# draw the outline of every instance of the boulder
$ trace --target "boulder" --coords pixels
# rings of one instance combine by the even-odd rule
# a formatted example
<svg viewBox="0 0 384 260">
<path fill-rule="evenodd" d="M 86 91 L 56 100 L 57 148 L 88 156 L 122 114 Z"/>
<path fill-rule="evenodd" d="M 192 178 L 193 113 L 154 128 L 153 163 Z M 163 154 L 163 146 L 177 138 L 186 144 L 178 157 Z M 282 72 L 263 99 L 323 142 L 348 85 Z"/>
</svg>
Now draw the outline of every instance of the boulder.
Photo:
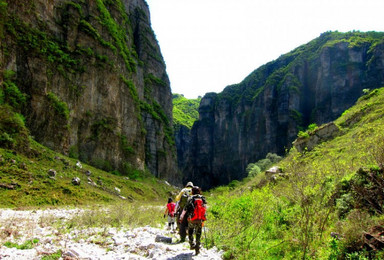
<svg viewBox="0 0 384 260">
<path fill-rule="evenodd" d="M 50 169 L 48 172 L 48 174 L 49 176 L 54 178 L 55 176 L 56 178 L 57 173 L 54 169 Z"/>
<path fill-rule="evenodd" d="M 283 172 L 280 170 L 282 169 L 277 166 L 274 166 L 272 167 L 267 170 L 266 171 L 267 174 L 275 174 Z"/>
<path fill-rule="evenodd" d="M 5 183 L 0 183 L 0 188 L 6 189 L 13 190 L 18 187 L 20 187 L 20 185 L 16 183 L 7 184 Z"/>
<path fill-rule="evenodd" d="M 172 238 L 170 237 L 166 237 L 161 235 L 157 235 L 155 238 L 155 242 L 157 242 L 170 243 L 168 244 L 172 243 Z"/>
<path fill-rule="evenodd" d="M 296 139 L 293 143 L 293 144 L 298 152 L 302 152 L 306 150 L 311 151 L 317 145 L 323 142 L 334 138 L 340 134 L 340 131 L 338 127 L 334 122 L 330 122 L 321 126 L 316 129 L 311 133 L 309 133 L 309 137 L 300 137 Z"/>
<path fill-rule="evenodd" d="M 81 179 L 78 177 L 74 177 L 71 182 L 72 182 L 73 185 L 78 185 L 76 186 L 80 185 Z"/>
<path fill-rule="evenodd" d="M 82 167 L 82 165 L 80 161 L 79 160 L 76 164 L 77 167 L 81 169 Z"/>
</svg>

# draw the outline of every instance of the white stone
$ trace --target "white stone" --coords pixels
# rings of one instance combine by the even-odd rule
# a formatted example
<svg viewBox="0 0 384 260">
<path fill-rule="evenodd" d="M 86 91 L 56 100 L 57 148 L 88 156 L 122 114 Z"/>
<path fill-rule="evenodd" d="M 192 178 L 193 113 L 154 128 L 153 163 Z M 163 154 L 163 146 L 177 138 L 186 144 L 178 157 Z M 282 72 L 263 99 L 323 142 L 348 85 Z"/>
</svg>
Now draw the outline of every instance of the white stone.
<svg viewBox="0 0 384 260">
<path fill-rule="evenodd" d="M 115 237 L 117 236 L 111 238 L 113 239 L 115 245 L 117 246 L 122 245 L 125 241 L 125 239 L 121 237 Z"/>
<path fill-rule="evenodd" d="M 79 160 L 76 164 L 77 167 L 82 168 L 82 165 Z"/>
</svg>

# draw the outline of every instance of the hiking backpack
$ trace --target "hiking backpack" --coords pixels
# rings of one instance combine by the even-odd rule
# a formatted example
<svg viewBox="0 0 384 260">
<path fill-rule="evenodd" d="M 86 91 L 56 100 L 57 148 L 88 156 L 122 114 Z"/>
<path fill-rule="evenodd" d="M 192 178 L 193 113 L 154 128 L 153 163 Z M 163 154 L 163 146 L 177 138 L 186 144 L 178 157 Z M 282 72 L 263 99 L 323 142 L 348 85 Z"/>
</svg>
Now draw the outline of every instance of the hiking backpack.
<svg viewBox="0 0 384 260">
<path fill-rule="evenodd" d="M 190 221 L 205 221 L 206 219 L 206 209 L 203 202 L 202 197 L 193 197 L 193 201 L 194 209 L 192 217 L 191 216 Z"/>
<path fill-rule="evenodd" d="M 184 207 L 185 207 L 187 203 L 191 193 L 191 189 L 186 189 L 182 195 L 179 202 L 179 207 L 182 211 Z"/>
<path fill-rule="evenodd" d="M 175 208 L 176 204 L 172 202 L 167 204 L 168 214 L 169 216 L 174 217 L 175 212 Z"/>
</svg>

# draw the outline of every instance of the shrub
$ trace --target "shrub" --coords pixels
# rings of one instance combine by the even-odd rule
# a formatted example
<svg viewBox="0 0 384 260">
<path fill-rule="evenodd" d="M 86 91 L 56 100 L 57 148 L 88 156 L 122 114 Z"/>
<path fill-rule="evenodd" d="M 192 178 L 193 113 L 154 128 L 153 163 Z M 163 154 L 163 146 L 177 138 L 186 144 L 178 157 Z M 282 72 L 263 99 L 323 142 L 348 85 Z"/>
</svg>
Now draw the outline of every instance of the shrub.
<svg viewBox="0 0 384 260">
<path fill-rule="evenodd" d="M 15 83 L 13 83 L 6 75 L 4 76 L 5 80 L 2 85 L 4 85 L 0 89 L 0 104 L 8 104 L 14 108 L 18 110 L 26 103 L 26 95 L 21 92 Z"/>
<path fill-rule="evenodd" d="M 78 159 L 79 157 L 79 153 L 78 146 L 76 145 L 74 145 L 70 147 L 69 150 L 69 157 L 71 158 Z"/>
<path fill-rule="evenodd" d="M 252 163 L 248 165 L 246 170 L 248 174 L 249 177 L 254 177 L 258 175 L 261 171 L 260 167 L 256 164 Z"/>
<path fill-rule="evenodd" d="M 246 169 L 247 172 L 249 177 L 254 177 L 261 172 L 266 170 L 274 164 L 278 163 L 282 158 L 282 157 L 276 154 L 272 153 L 268 153 L 265 159 L 262 159 L 256 162 L 257 163 L 249 163 Z"/>
<path fill-rule="evenodd" d="M 67 104 L 59 99 L 54 93 L 50 92 L 47 95 L 47 97 L 50 102 L 50 104 L 58 114 L 62 116 L 67 120 L 69 119 L 69 110 Z"/>
<path fill-rule="evenodd" d="M 29 146 L 29 141 L 28 137 L 29 133 L 24 123 L 24 117 L 17 113 L 13 112 L 13 110 L 10 106 L 4 105 L 0 105 L 0 146 L 6 148 L 10 148 L 15 149 L 21 151 L 26 151 Z"/>
<path fill-rule="evenodd" d="M 355 209 L 351 211 L 348 215 L 345 220 L 338 223 L 339 227 L 339 233 L 343 235 L 342 245 L 343 247 L 343 251 L 347 253 L 348 252 L 360 251 L 363 244 L 362 237 L 363 231 L 368 231 L 369 227 L 374 225 L 374 223 L 367 212 Z"/>
<path fill-rule="evenodd" d="M 11 242 L 8 241 L 4 243 L 4 247 L 5 246 L 9 248 L 13 248 L 12 247 L 23 250 L 35 248 L 33 247 L 40 242 L 39 241 L 38 239 L 34 239 L 32 240 L 28 240 L 21 244 L 20 245 L 15 243 Z"/>
</svg>

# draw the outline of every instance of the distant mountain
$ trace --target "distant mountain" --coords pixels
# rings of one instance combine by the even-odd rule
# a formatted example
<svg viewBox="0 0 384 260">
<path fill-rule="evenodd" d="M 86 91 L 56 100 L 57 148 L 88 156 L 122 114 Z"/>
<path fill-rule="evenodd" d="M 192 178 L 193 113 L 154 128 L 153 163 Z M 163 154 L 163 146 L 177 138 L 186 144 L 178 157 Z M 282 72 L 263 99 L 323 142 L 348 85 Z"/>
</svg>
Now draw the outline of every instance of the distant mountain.
<svg viewBox="0 0 384 260">
<path fill-rule="evenodd" d="M 205 188 L 226 184 L 233 180 L 240 179 L 246 176 L 245 170 L 247 165 L 264 157 L 270 152 L 282 155 L 296 137 L 299 130 L 303 130 L 311 123 L 322 124 L 334 120 L 353 104 L 362 94 L 364 89 L 374 89 L 384 85 L 384 32 L 351 32 L 347 33 L 327 32 L 307 44 L 303 45 L 254 71 L 239 84 L 228 86 L 220 93 L 208 93 L 202 98 L 199 109 L 199 120 L 195 122 L 191 130 L 188 147 L 178 147 L 178 154 L 184 154 L 185 160 L 179 166 L 184 173 L 184 181 L 190 180 Z"/>
<path fill-rule="evenodd" d="M 191 136 L 190 132 L 193 125 L 195 121 L 197 121 L 199 116 L 198 109 L 201 99 L 201 97 L 194 99 L 186 99 L 183 95 L 177 94 L 173 94 L 173 120 L 174 124 L 175 138 L 177 150 L 177 159 L 178 165 L 184 165 L 186 162 L 186 160 L 189 156 L 186 152 L 191 144 Z"/>
<path fill-rule="evenodd" d="M 201 99 L 201 97 L 196 99 L 188 99 L 183 96 L 184 95 L 178 94 L 173 94 L 173 100 L 172 98 L 173 108 L 173 118 L 174 126 L 175 130 L 179 129 L 181 126 L 185 126 L 190 129 L 193 125 L 193 123 L 197 120 L 199 116 L 198 109 Z"/>
</svg>

